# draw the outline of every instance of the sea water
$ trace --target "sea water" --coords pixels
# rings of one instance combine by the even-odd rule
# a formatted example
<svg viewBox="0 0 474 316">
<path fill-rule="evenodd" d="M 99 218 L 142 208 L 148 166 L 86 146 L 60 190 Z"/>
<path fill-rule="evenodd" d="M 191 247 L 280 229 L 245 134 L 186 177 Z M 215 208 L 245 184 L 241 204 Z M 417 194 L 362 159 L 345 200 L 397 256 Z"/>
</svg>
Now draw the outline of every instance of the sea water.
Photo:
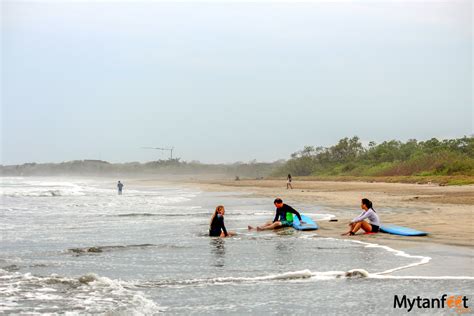
<svg viewBox="0 0 474 316">
<path fill-rule="evenodd" d="M 248 231 L 245 227 L 274 219 L 274 207 L 271 200 L 250 197 L 237 193 L 222 192 L 210 193 L 174 184 L 140 187 L 125 185 L 123 195 L 117 196 L 116 181 L 104 179 L 30 178 L 1 178 L 0 228 L 1 232 L 0 257 L 0 313 L 26 314 L 57 313 L 86 314 L 92 313 L 143 314 L 167 313 L 172 314 L 323 314 L 398 314 L 407 310 L 394 309 L 394 295 L 413 297 L 420 296 L 437 298 L 444 294 L 472 296 L 474 287 L 473 278 L 447 278 L 395 277 L 390 272 L 426 263 L 430 260 L 422 254 L 411 254 L 365 242 L 328 238 L 321 232 L 299 232 L 291 228 L 262 232 Z M 228 229 L 238 233 L 235 237 L 223 239 L 207 237 L 211 213 L 219 203 L 226 207 L 225 223 Z M 310 216 L 322 222 L 330 218 L 332 214 L 322 214 L 314 204 L 304 207 Z M 447 314 L 445 309 L 415 310 L 410 313 Z"/>
</svg>

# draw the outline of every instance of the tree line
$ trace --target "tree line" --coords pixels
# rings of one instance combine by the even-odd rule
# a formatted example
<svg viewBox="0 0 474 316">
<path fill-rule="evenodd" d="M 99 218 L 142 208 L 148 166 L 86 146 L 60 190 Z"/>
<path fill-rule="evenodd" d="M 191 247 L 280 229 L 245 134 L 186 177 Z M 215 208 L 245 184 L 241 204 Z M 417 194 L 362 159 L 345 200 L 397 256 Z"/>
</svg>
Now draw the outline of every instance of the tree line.
<svg viewBox="0 0 474 316">
<path fill-rule="evenodd" d="M 397 140 L 385 141 L 379 144 L 372 141 L 364 146 L 358 136 L 350 138 L 343 138 L 335 145 L 328 147 L 305 146 L 302 150 L 293 153 L 288 161 L 273 172 L 273 176 L 283 176 L 289 173 L 296 176 L 399 176 L 420 175 L 424 176 L 431 175 L 474 175 L 474 137 L 467 137 L 439 140 L 435 138 L 424 141 L 413 139 L 404 142 Z"/>
<path fill-rule="evenodd" d="M 259 179 L 270 176 L 277 177 L 284 177 L 288 174 L 295 176 L 450 176 L 474 176 L 474 137 L 467 137 L 439 140 L 435 138 L 424 141 L 419 141 L 412 139 L 405 142 L 397 140 L 385 141 L 381 143 L 370 142 L 364 146 L 358 136 L 342 138 L 334 145 L 329 147 L 315 146 L 306 146 L 301 150 L 292 154 L 289 160 L 270 162 L 238 162 L 231 164 L 207 164 L 194 161 L 188 162 L 177 159 L 162 160 L 147 162 L 111 163 L 99 160 L 78 160 L 59 163 L 28 163 L 20 165 L 0 166 L 0 174 L 4 176 L 65 175 L 157 175 L 161 174 L 172 175 L 190 175 L 194 174 Z"/>
</svg>

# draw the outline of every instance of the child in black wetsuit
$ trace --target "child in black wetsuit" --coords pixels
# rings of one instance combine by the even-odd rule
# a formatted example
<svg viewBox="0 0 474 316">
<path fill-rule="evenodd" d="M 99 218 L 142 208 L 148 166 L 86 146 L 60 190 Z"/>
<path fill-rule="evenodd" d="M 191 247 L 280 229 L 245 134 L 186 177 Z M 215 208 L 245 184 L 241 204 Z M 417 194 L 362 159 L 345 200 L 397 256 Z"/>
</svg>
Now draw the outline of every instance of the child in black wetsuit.
<svg viewBox="0 0 474 316">
<path fill-rule="evenodd" d="M 224 217 L 225 211 L 224 206 L 220 205 L 216 207 L 216 208 L 211 219 L 210 224 L 209 235 L 212 237 L 226 237 L 234 235 L 236 233 L 231 232 L 227 232 L 226 228 L 224 224 Z"/>
</svg>

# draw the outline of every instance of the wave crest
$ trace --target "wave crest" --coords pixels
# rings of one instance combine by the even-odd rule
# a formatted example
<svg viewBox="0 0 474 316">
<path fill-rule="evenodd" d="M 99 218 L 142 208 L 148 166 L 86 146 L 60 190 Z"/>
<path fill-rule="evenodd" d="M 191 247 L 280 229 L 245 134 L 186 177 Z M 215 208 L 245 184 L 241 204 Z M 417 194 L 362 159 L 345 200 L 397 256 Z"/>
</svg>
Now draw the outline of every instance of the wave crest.
<svg viewBox="0 0 474 316">
<path fill-rule="evenodd" d="M 138 244 L 136 245 L 121 245 L 99 246 L 86 247 L 78 248 L 71 248 L 67 250 L 68 253 L 72 253 L 78 255 L 82 254 L 99 253 L 110 251 L 121 250 L 125 250 L 137 248 L 158 247 L 158 245 L 152 244 Z"/>
<path fill-rule="evenodd" d="M 132 290 L 133 286 L 125 281 L 114 280 L 91 273 L 75 278 L 70 278 L 52 274 L 48 277 L 42 277 L 34 276 L 29 273 L 23 274 L 17 272 L 13 273 L 0 269 L 0 276 L 2 280 L 0 287 L 3 302 L 0 306 L 0 313 L 30 314 L 45 313 L 52 314 L 63 313 L 65 307 L 81 314 L 103 314 L 107 313 L 142 314 L 153 314 L 164 310 L 138 291 Z M 90 304 L 83 304 L 87 300 Z"/>
</svg>

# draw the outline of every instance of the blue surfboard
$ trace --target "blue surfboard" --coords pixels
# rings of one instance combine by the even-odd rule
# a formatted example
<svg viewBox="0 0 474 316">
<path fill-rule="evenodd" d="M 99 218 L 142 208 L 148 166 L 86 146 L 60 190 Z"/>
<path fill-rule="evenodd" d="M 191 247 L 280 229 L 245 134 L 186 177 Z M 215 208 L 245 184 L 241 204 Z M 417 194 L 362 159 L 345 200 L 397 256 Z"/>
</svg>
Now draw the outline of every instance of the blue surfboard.
<svg viewBox="0 0 474 316">
<path fill-rule="evenodd" d="M 293 228 L 297 230 L 304 230 L 302 231 L 311 230 L 316 230 L 318 229 L 318 225 L 309 217 L 302 214 L 300 214 L 302 219 L 305 223 L 306 224 L 300 224 L 300 222 L 297 216 L 294 216 L 293 221 Z"/>
<path fill-rule="evenodd" d="M 390 225 L 383 225 L 380 227 L 380 231 L 386 233 L 397 235 L 406 236 L 425 236 L 429 234 L 426 232 L 420 231 L 406 227 L 393 225 L 389 224 Z"/>
</svg>

